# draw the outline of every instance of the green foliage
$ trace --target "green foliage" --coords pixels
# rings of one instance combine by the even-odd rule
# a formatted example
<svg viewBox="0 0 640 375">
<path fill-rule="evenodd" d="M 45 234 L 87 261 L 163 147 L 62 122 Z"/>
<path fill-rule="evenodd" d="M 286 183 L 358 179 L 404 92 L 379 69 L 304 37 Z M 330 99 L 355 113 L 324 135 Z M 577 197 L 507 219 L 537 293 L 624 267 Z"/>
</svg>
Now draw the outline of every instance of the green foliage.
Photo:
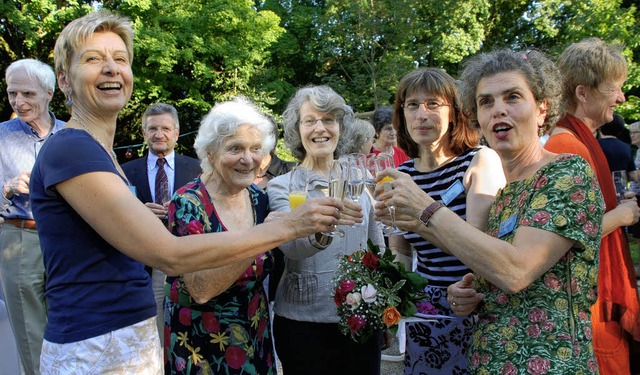
<svg viewBox="0 0 640 375">
<path fill-rule="evenodd" d="M 297 88 L 310 84 L 328 84 L 338 91 L 357 112 L 369 111 L 380 105 L 392 103 L 396 86 L 402 75 L 419 66 L 439 66 L 456 76 L 462 63 L 475 53 L 501 47 L 542 49 L 555 57 L 569 44 L 590 36 L 597 36 L 607 41 L 623 43 L 629 63 L 629 76 L 624 88 L 629 100 L 617 109 L 628 122 L 640 119 L 640 22 L 640 13 L 636 2 L 627 0 L 447 0 L 436 1 L 386 0 L 153 0 L 104 0 L 101 5 L 131 18 L 136 31 L 134 64 L 135 88 L 130 104 L 122 111 L 115 146 L 141 143 L 140 114 L 152 103 L 162 101 L 175 105 L 179 109 L 183 133 L 195 131 L 201 119 L 216 102 L 238 95 L 246 95 L 274 114 L 280 114 Z M 3 71 L 13 60 L 30 57 L 53 64 L 53 48 L 57 35 L 67 23 L 93 9 L 95 1 L 0 0 L 0 67 Z M 62 95 L 56 92 L 51 107 L 60 118 L 67 118 Z M 0 118 L 7 119 L 12 111 L 5 99 L 0 104 Z M 180 139 L 179 151 L 190 152 L 193 137 Z M 286 150 L 280 146 L 278 153 L 286 156 Z M 0 90 L 6 91 L 2 80 Z"/>
</svg>

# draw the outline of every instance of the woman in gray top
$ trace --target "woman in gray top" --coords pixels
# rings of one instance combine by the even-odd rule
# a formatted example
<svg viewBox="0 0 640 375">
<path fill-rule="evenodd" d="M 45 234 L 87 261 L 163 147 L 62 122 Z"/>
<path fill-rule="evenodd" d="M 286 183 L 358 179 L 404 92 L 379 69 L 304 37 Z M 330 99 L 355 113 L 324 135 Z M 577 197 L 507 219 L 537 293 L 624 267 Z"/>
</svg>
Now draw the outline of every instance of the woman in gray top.
<svg viewBox="0 0 640 375">
<path fill-rule="evenodd" d="M 276 293 L 275 306 L 274 335 L 277 353 L 287 375 L 305 374 L 380 374 L 380 351 L 379 336 L 375 336 L 364 344 L 359 344 L 339 332 L 338 325 L 339 320 L 333 297 L 333 278 L 341 255 L 350 254 L 365 247 L 368 238 L 380 246 L 384 245 L 382 234 L 373 220 L 373 212 L 371 203 L 364 194 L 359 201 L 362 211 L 363 223 L 355 226 L 345 225 L 339 226 L 346 234 L 341 237 L 335 236 L 327 248 L 305 237 L 279 246 L 285 255 L 285 269 Z M 353 119 L 353 112 L 340 95 L 327 86 L 308 86 L 297 91 L 283 115 L 284 134 L 286 143 L 300 163 L 299 167 L 307 170 L 309 178 L 307 197 L 317 197 L 325 195 L 328 188 L 329 167 L 334 159 L 343 155 L 349 148 L 349 137 L 340 137 L 350 131 Z M 272 211 L 290 212 L 289 199 L 289 184 L 292 172 L 270 180 L 267 190 Z M 343 223 L 348 223 L 349 213 L 342 211 Z M 353 205 L 345 200 L 345 207 Z"/>
</svg>

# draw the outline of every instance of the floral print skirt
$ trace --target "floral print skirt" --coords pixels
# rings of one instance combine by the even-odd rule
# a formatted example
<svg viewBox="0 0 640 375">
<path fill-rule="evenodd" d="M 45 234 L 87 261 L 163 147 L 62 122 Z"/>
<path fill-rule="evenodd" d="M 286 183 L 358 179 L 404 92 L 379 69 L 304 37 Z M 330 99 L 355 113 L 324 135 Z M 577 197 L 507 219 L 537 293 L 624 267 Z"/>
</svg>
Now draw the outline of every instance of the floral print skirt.
<svg viewBox="0 0 640 375">
<path fill-rule="evenodd" d="M 452 313 L 446 298 L 446 288 L 442 287 L 427 286 L 425 290 L 430 297 L 430 301 L 437 310 L 437 314 L 451 317 L 451 319 L 442 318 L 435 321 L 406 322 L 405 375 L 412 375 L 421 374 L 436 375 L 440 374 L 455 375 L 468 374 L 467 369 L 468 360 L 467 356 L 476 320 L 476 316 L 460 317 Z"/>
</svg>

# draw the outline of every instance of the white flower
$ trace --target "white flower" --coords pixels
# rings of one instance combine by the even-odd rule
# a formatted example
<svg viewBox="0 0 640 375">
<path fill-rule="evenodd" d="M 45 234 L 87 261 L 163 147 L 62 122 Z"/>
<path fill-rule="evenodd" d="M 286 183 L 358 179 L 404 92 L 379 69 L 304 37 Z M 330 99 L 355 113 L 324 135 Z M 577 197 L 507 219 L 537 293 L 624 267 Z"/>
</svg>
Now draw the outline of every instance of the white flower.
<svg viewBox="0 0 640 375">
<path fill-rule="evenodd" d="M 361 290 L 363 300 L 367 303 L 372 303 L 376 301 L 377 295 L 377 291 L 373 285 L 371 284 L 366 284 L 368 285 L 362 287 Z"/>
<path fill-rule="evenodd" d="M 360 302 L 362 299 L 361 294 L 357 292 L 353 292 L 355 293 L 351 293 L 347 294 L 346 299 L 347 304 L 353 309 L 357 308 L 360 304 Z"/>
</svg>

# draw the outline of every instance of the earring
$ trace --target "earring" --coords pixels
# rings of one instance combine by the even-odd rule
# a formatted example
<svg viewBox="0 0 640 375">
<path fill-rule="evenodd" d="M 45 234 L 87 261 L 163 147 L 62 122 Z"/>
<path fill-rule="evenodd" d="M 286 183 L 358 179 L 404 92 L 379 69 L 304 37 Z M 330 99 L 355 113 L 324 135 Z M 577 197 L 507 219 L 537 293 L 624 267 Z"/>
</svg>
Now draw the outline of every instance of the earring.
<svg viewBox="0 0 640 375">
<path fill-rule="evenodd" d="M 544 131 L 545 132 L 543 127 L 541 125 L 538 130 L 538 136 L 541 137 L 544 135 Z"/>
<path fill-rule="evenodd" d="M 67 92 L 69 93 L 65 93 L 66 98 L 65 105 L 67 106 L 71 106 L 73 103 L 71 96 L 71 91 Z"/>
</svg>

